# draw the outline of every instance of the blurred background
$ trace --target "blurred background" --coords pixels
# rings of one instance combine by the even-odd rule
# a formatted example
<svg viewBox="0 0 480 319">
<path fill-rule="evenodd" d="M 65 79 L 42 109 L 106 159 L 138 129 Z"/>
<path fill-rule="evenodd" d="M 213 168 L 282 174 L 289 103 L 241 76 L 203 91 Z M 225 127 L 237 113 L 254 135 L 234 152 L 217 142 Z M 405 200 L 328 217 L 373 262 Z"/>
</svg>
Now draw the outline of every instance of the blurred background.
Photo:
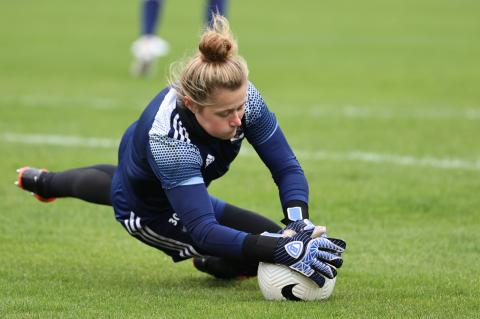
<svg viewBox="0 0 480 319">
<path fill-rule="evenodd" d="M 4 314 L 12 317 L 33 314 L 67 314 L 77 304 L 77 315 L 133 315 L 128 306 L 113 306 L 132 300 L 144 306 L 143 315 L 163 314 L 170 318 L 180 316 L 172 305 L 175 296 L 185 297 L 177 283 L 195 287 L 185 301 L 187 309 L 211 304 L 210 315 L 225 315 L 224 311 L 241 308 L 233 299 L 259 304 L 255 314 L 298 314 L 316 312 L 347 317 L 367 315 L 378 318 L 403 313 L 408 316 L 469 317 L 478 312 L 480 225 L 480 2 L 469 0 L 314 1 L 230 0 L 227 15 L 250 69 L 250 77 L 276 115 L 310 182 L 312 220 L 328 226 L 331 234 L 346 239 L 350 246 L 333 298 L 320 309 L 281 305 L 276 308 L 263 304 L 255 280 L 235 284 L 233 291 L 222 284 L 209 285 L 206 277 L 195 272 L 189 263 L 173 266 L 166 257 L 126 236 L 114 220 L 110 209 L 68 199 L 44 206 L 13 187 L 16 168 L 29 165 L 57 170 L 100 163 L 116 163 L 116 143 L 127 126 L 136 119 L 153 96 L 165 86 L 170 63 L 195 53 L 204 17 L 204 1 L 165 1 L 159 35 L 171 44 L 170 54 L 158 60 L 155 73 L 150 78 L 134 78 L 129 72 L 132 42 L 139 36 L 139 1 L 98 1 L 25 0 L 0 2 L 0 211 L 0 290 Z M 269 173 L 247 145 L 227 176 L 210 187 L 212 194 L 280 221 L 281 215 L 276 190 Z"/>
</svg>

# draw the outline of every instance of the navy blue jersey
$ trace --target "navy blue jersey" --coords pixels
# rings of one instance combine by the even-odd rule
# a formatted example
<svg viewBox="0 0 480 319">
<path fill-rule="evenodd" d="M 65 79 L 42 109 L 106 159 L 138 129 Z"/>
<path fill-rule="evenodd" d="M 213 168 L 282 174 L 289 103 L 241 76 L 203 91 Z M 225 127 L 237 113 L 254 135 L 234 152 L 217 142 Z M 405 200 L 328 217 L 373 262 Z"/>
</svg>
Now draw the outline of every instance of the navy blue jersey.
<svg viewBox="0 0 480 319">
<path fill-rule="evenodd" d="M 123 136 L 119 152 L 119 163 L 112 185 L 113 204 L 118 220 L 125 220 L 133 212 L 144 220 L 160 220 L 159 216 L 176 213 L 184 228 L 198 247 L 212 255 L 231 257 L 239 257 L 242 252 L 242 246 L 246 233 L 218 224 L 207 189 L 209 184 L 226 173 L 239 152 L 243 141 L 247 139 L 270 170 L 274 180 L 278 186 L 282 208 L 292 201 L 308 203 L 308 186 L 302 170 L 280 129 L 273 113 L 269 111 L 263 99 L 253 84 L 249 83 L 244 115 L 241 127 L 237 129 L 235 137 L 229 140 L 221 140 L 213 137 L 206 133 L 196 120 L 194 114 L 181 105 L 173 88 L 166 88 L 157 95 L 146 108 L 138 120 L 129 127 Z"/>
</svg>

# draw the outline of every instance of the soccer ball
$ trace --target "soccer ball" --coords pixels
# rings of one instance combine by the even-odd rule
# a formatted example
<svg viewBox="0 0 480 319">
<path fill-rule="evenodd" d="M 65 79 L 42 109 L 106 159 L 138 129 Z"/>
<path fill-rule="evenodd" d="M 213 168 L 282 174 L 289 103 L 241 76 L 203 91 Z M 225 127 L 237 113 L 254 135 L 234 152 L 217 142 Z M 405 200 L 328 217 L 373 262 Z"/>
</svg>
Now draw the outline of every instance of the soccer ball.
<svg viewBox="0 0 480 319">
<path fill-rule="evenodd" d="M 325 285 L 321 288 L 317 286 L 311 279 L 283 265 L 266 263 L 260 262 L 258 269 L 258 283 L 261 291 L 265 299 L 270 300 L 302 300 L 306 301 L 315 300 L 324 300 L 330 297 L 334 289 L 336 278 L 332 279 L 325 278 Z"/>
</svg>

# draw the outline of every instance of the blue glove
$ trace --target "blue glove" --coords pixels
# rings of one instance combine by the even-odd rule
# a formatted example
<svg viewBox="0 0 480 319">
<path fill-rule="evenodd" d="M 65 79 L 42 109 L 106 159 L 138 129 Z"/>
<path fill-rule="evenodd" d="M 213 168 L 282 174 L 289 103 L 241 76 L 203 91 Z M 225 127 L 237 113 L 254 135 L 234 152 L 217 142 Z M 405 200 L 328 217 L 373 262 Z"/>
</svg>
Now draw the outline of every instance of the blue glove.
<svg viewBox="0 0 480 319">
<path fill-rule="evenodd" d="M 316 226 L 308 219 L 304 219 L 302 220 L 298 220 L 291 223 L 287 225 L 284 229 L 280 231 L 280 233 L 286 235 L 284 234 L 289 234 L 284 232 L 287 230 L 291 230 L 295 232 L 296 233 L 307 230 L 315 229 Z M 331 241 L 336 245 L 340 247 L 344 250 L 346 249 L 346 244 L 344 240 L 333 238 L 329 238 L 326 233 L 324 233 L 320 236 L 327 238 Z M 342 252 L 334 252 L 336 251 L 332 252 L 340 256 Z M 340 267 L 338 266 L 334 266 L 338 268 Z"/>
<path fill-rule="evenodd" d="M 336 276 L 336 268 L 341 267 L 342 263 L 341 253 L 345 250 L 346 245 L 341 239 L 334 242 L 325 237 L 311 238 L 313 231 L 313 229 L 302 230 L 291 237 L 283 237 L 279 238 L 274 254 L 274 263 L 283 264 L 313 280 L 319 287 L 323 287 L 325 281 L 324 277 L 332 279 Z"/>
</svg>

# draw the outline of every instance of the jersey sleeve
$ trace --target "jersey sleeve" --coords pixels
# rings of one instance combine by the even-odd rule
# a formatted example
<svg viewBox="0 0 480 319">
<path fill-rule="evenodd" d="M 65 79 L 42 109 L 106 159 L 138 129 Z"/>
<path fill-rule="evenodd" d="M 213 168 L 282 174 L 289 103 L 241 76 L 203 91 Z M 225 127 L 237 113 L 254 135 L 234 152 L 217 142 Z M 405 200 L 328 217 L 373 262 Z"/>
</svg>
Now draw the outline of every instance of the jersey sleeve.
<svg viewBox="0 0 480 319">
<path fill-rule="evenodd" d="M 245 108 L 245 136 L 251 145 L 257 145 L 261 144 L 268 140 L 274 132 L 278 126 L 278 124 L 274 114 L 269 111 L 265 102 L 259 92 L 253 84 L 249 83 L 247 91 L 247 100 Z"/>
<path fill-rule="evenodd" d="M 270 112 L 265 102 L 256 88 L 250 82 L 247 95 L 245 135 L 247 139 L 254 148 L 262 160 L 269 169 L 276 184 L 279 190 L 279 195 L 285 217 L 283 222 L 287 223 L 292 220 L 308 218 L 308 208 L 309 190 L 307 181 L 303 171 L 294 153 L 290 147 L 273 113 Z"/>
<path fill-rule="evenodd" d="M 159 179 L 164 189 L 169 189 L 181 185 L 199 184 L 204 182 L 201 171 L 202 160 L 199 149 L 194 145 L 185 141 L 180 140 L 161 135 L 151 134 L 149 137 L 149 145 L 148 160 L 155 174 Z"/>
<path fill-rule="evenodd" d="M 196 184 L 194 185 L 183 185 L 166 190 L 166 194 L 170 203 L 189 233 L 196 245 L 210 254 L 222 257 L 235 258 L 239 258 L 243 256 L 243 242 L 248 234 L 219 224 L 215 217 L 214 210 L 208 193 L 205 184 Z"/>
</svg>

